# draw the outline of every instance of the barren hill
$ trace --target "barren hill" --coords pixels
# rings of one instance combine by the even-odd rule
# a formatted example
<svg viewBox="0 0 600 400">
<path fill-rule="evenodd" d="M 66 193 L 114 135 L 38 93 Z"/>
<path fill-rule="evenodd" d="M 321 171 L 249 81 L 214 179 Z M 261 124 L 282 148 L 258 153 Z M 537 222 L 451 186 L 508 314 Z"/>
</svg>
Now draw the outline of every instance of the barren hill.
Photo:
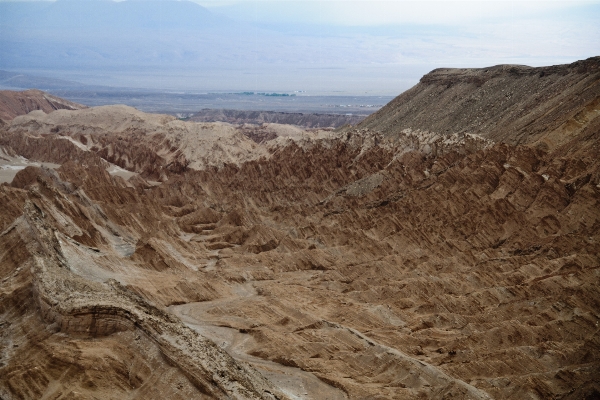
<svg viewBox="0 0 600 400">
<path fill-rule="evenodd" d="M 442 119 L 434 96 L 427 104 L 422 94 L 442 88 L 422 82 L 357 128 L 338 131 L 303 131 L 295 127 L 271 126 L 270 136 L 260 137 L 228 124 L 195 124 L 119 106 L 27 114 L 0 128 L 0 144 L 8 161 L 56 163 L 56 170 L 31 165 L 18 171 L 10 184 L 0 185 L 0 398 L 231 398 L 296 399 L 529 398 L 594 399 L 600 394 L 600 159 L 600 132 L 593 117 L 585 128 L 561 134 L 541 117 L 534 119 L 538 136 L 526 137 L 529 128 L 474 132 L 471 124 L 462 129 L 458 122 L 467 111 L 457 106 Z M 549 87 L 581 75 L 593 90 L 594 65 L 585 73 L 572 67 L 549 67 L 547 80 Z M 467 110 L 488 126 L 511 106 L 492 114 Z M 458 98 L 487 86 L 457 82 Z M 538 83 L 540 73 L 519 76 L 521 89 Z M 573 93 L 567 88 L 551 101 L 566 104 Z M 597 95 L 567 109 L 572 113 L 598 100 Z M 549 135 L 557 135 L 553 146 L 541 146 L 535 141 Z M 396 126 L 390 115 L 412 109 Z M 454 124 L 448 133 L 436 124 L 444 118 Z M 548 106 L 558 121 L 571 119 Z M 128 181 L 119 175 L 117 167 L 130 172 Z"/>
<path fill-rule="evenodd" d="M 437 69 L 422 77 L 420 83 L 399 96 L 383 108 L 362 122 L 359 127 L 391 135 L 404 129 L 425 130 L 442 134 L 466 132 L 481 135 L 487 138 L 512 144 L 537 143 L 542 149 L 554 149 L 579 133 L 598 129 L 600 110 L 600 56 L 566 65 L 534 68 L 516 65 L 505 65 L 475 69 Z"/>
<path fill-rule="evenodd" d="M 34 110 L 40 110 L 46 113 L 60 109 L 73 110 L 86 108 L 86 106 L 68 101 L 41 91 L 32 89 L 21 92 L 7 91 L 0 91 L 0 119 L 6 121 L 11 120 L 17 116 L 29 113 Z"/>
</svg>

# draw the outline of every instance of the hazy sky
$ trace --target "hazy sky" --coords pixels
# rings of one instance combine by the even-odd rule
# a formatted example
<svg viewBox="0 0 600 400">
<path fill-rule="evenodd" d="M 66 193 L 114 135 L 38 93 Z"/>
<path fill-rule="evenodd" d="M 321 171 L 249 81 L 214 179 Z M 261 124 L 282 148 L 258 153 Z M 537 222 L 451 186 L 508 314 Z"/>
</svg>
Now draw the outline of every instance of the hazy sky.
<svg viewBox="0 0 600 400">
<path fill-rule="evenodd" d="M 138 0 L 128 8 L 130 14 L 98 8 L 86 13 L 87 6 L 75 7 L 80 14 L 69 14 L 68 7 L 51 7 L 43 12 L 27 14 L 12 7 L 0 9 L 0 69 L 40 71 L 62 78 L 75 78 L 89 83 L 201 90 L 271 90 L 282 91 L 305 90 L 316 92 L 343 93 L 396 94 L 415 84 L 422 75 L 437 67 L 482 67 L 500 64 L 523 64 L 535 66 L 568 63 L 600 54 L 600 1 L 399 1 L 287 0 L 265 1 L 241 0 L 195 0 L 202 8 L 152 1 L 154 13 L 148 12 L 149 23 L 140 20 L 140 6 L 150 5 L 150 1 Z M 98 22 L 95 15 L 107 17 Z M 168 26 L 161 18 L 170 18 Z"/>
<path fill-rule="evenodd" d="M 472 23 L 478 24 L 507 19 L 526 19 L 530 20 L 543 19 L 550 16 L 559 17 L 566 10 L 578 9 L 599 3 L 591 1 L 458 1 L 451 0 L 441 1 L 413 1 L 393 0 L 383 1 L 307 0 L 303 1 L 287 0 L 256 1 L 252 0 L 194 0 L 195 2 L 215 11 L 220 11 L 227 15 L 241 19 L 266 22 L 292 22 L 319 23 L 352 26 L 356 25 L 373 26 L 391 24 L 421 24 L 460 25 Z"/>
<path fill-rule="evenodd" d="M 415 62 L 429 62 L 432 58 L 440 61 L 468 65 L 479 65 L 517 62 L 538 65 L 568 61 L 600 54 L 600 2 L 596 1 L 378 1 L 349 1 L 337 0 L 309 1 L 280 0 L 274 1 L 230 0 L 196 0 L 203 6 L 234 19 L 265 24 L 310 24 L 335 27 L 364 27 L 363 33 L 377 35 L 377 28 L 387 27 L 388 31 L 381 35 L 383 41 L 391 44 L 395 49 L 391 51 L 386 62 L 392 63 Z"/>
</svg>

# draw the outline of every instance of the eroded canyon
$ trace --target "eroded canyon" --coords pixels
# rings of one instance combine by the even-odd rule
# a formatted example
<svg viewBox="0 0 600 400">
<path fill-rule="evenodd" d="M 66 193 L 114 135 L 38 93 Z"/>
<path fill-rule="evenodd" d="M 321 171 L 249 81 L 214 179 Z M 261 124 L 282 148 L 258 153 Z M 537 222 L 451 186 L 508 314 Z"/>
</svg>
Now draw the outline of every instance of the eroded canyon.
<svg viewBox="0 0 600 400">
<path fill-rule="evenodd" d="M 182 122 L 171 116 L 146 114 L 124 106 L 34 112 L 7 120 L 0 129 L 1 167 L 14 172 L 0 187 L 0 399 L 132 398 L 393 399 L 430 398 L 487 399 L 593 399 L 600 395 L 600 148 L 600 57 L 568 65 L 540 68 L 504 66 L 475 70 L 434 70 L 412 89 L 355 127 L 308 131 L 276 124 L 253 129 L 221 123 Z"/>
</svg>

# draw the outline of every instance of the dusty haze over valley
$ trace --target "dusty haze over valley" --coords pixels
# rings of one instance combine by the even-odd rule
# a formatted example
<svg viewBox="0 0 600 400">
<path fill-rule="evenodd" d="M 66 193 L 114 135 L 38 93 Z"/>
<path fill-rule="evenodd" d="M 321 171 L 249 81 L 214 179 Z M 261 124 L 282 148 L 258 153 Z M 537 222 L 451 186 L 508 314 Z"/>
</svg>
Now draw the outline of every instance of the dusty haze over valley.
<svg viewBox="0 0 600 400">
<path fill-rule="evenodd" d="M 554 399 L 600 399 L 600 39 L 597 2 L 382 2 L 310 1 L 62 1 L 0 2 L 0 109 L 0 399 Z"/>
</svg>

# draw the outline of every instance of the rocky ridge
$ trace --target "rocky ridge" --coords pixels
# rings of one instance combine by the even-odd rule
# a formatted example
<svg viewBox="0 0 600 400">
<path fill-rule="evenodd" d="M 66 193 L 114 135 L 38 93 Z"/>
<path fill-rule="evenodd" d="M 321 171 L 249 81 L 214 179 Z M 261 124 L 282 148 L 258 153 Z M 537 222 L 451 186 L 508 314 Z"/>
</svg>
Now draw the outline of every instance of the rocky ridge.
<svg viewBox="0 0 600 400">
<path fill-rule="evenodd" d="M 93 153 L 122 168 L 139 173 L 155 180 L 166 180 L 169 174 L 181 172 L 188 168 L 196 169 L 214 165 L 221 166 L 227 163 L 238 164 L 247 160 L 258 158 L 266 154 L 262 149 L 231 125 L 220 123 L 204 124 L 183 122 L 172 116 L 143 113 L 127 106 L 102 106 L 71 112 L 60 111 L 48 114 L 39 111 L 15 118 L 8 129 L 8 135 L 0 141 L 0 146 L 6 144 L 16 149 L 27 158 L 43 159 L 49 162 L 60 162 L 72 158 L 71 151 L 85 158 L 84 153 Z M 31 140 L 38 143 L 37 147 L 30 146 Z M 54 151 L 40 150 L 48 146 Z"/>
<path fill-rule="evenodd" d="M 191 116 L 189 120 L 197 122 L 224 122 L 234 124 L 249 124 L 256 125 L 269 124 L 273 123 L 278 124 L 293 125 L 305 128 L 337 128 L 346 125 L 355 125 L 364 119 L 365 115 L 326 114 L 273 112 L 269 111 L 252 111 L 230 110 L 224 109 L 220 110 L 208 109 L 203 109 Z"/>
<path fill-rule="evenodd" d="M 59 109 L 74 110 L 81 109 L 87 107 L 80 104 L 74 103 L 38 90 L 32 89 L 21 92 L 17 92 L 5 90 L 0 91 L 0 121 L 9 121 L 20 115 L 26 114 L 34 110 L 40 110 L 46 113 Z"/>
</svg>

